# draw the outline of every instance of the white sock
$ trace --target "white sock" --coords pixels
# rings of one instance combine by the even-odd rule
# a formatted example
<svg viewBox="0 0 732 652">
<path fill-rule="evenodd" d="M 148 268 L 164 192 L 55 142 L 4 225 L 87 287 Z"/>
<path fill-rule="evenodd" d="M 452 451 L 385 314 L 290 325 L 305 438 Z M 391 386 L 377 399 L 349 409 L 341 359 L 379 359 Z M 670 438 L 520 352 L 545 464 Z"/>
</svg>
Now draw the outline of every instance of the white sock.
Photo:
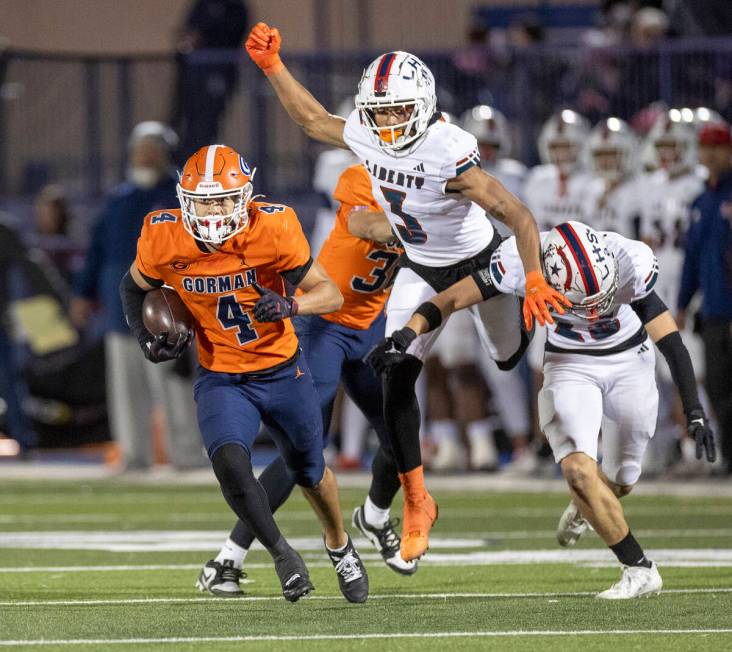
<svg viewBox="0 0 732 652">
<path fill-rule="evenodd" d="M 243 548 L 234 542 L 231 538 L 227 538 L 218 555 L 216 556 L 215 561 L 221 563 L 225 560 L 233 560 L 235 568 L 242 568 L 248 549 Z"/>
<path fill-rule="evenodd" d="M 469 422 L 466 426 L 466 433 L 469 440 L 472 445 L 479 441 L 492 439 L 493 433 L 490 419 L 486 418 Z"/>
<path fill-rule="evenodd" d="M 380 529 L 384 527 L 389 520 L 390 512 L 390 508 L 382 509 L 375 505 L 371 500 L 369 496 L 367 496 L 364 505 L 364 518 L 367 524 L 375 528 Z"/>
<path fill-rule="evenodd" d="M 444 441 L 449 440 L 458 441 L 459 431 L 455 421 L 448 419 L 433 420 L 429 425 L 429 430 L 433 439 L 438 445 Z"/>
<path fill-rule="evenodd" d="M 342 547 L 336 548 L 331 548 L 326 545 L 327 550 L 331 552 L 337 553 L 344 552 L 348 545 L 348 540 Z"/>
</svg>

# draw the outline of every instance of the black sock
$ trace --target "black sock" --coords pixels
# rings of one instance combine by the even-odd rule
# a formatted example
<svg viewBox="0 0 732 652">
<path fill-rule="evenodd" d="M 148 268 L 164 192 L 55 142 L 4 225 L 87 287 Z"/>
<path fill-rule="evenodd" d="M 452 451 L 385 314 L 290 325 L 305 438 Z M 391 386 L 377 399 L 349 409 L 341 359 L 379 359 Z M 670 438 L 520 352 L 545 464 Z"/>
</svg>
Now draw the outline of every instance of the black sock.
<svg viewBox="0 0 732 652">
<path fill-rule="evenodd" d="M 295 485 L 294 478 L 290 473 L 283 458 L 279 456 L 269 464 L 260 475 L 258 481 L 266 493 L 270 509 L 273 514 L 287 500 Z M 243 521 L 239 520 L 235 525 L 230 535 L 232 541 L 243 548 L 248 549 L 251 545 L 255 537 L 251 530 Z"/>
<path fill-rule="evenodd" d="M 400 487 L 400 482 L 397 473 L 397 469 L 392 456 L 380 445 L 372 462 L 372 479 L 369 491 L 369 496 L 373 504 L 380 509 L 386 509 L 390 507 L 393 500 Z"/>
<path fill-rule="evenodd" d="M 626 566 L 642 566 L 650 569 L 652 564 L 646 557 L 643 550 L 630 531 L 629 531 L 625 538 L 613 545 L 609 546 L 620 562 L 622 564 Z"/>
<path fill-rule="evenodd" d="M 239 444 L 225 444 L 216 451 L 211 459 L 214 472 L 219 482 L 223 496 L 233 511 L 248 527 L 267 549 L 272 549 L 279 543 L 282 536 L 273 518 L 265 491 L 254 476 L 248 452 Z"/>
<path fill-rule="evenodd" d="M 415 357 L 409 356 L 406 360 L 390 369 L 384 376 L 383 382 L 385 427 L 389 438 L 397 468 L 402 474 L 419 467 L 422 463 L 419 437 L 420 415 L 415 389 L 416 381 L 422 367 L 421 361 Z"/>
</svg>

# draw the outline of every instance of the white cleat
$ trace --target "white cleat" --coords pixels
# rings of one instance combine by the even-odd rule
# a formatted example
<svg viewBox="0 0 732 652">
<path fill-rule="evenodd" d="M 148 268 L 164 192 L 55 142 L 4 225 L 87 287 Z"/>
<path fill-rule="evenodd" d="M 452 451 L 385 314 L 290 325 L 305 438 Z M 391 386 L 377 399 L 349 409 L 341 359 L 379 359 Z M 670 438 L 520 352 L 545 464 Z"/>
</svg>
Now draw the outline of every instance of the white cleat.
<svg viewBox="0 0 732 652">
<path fill-rule="evenodd" d="M 495 471 L 498 466 L 498 453 L 493 438 L 493 434 L 491 433 L 486 437 L 476 437 L 471 439 L 470 454 L 470 465 L 472 470 L 479 471 Z"/>
<path fill-rule="evenodd" d="M 611 600 L 629 599 L 657 594 L 660 592 L 663 584 L 662 579 L 658 571 L 656 564 L 652 562 L 652 566 L 648 568 L 641 566 L 624 566 L 620 581 L 615 584 L 609 589 L 596 595 L 596 598 Z"/>
<path fill-rule="evenodd" d="M 235 567 L 233 560 L 224 560 L 222 564 L 211 559 L 202 569 L 196 584 L 196 588 L 202 592 L 208 592 L 218 597 L 237 597 L 243 594 L 239 583 L 245 575 L 241 569 Z"/>
<path fill-rule="evenodd" d="M 432 459 L 431 468 L 434 471 L 445 472 L 463 470 L 465 469 L 465 455 L 463 447 L 457 441 L 450 439 L 445 439 L 439 443 L 437 453 Z"/>
<path fill-rule="evenodd" d="M 556 536 L 559 546 L 568 547 L 574 546 L 580 537 L 588 530 L 592 530 L 590 523 L 583 517 L 574 502 L 572 501 L 565 510 L 560 518 L 557 529 Z"/>
</svg>

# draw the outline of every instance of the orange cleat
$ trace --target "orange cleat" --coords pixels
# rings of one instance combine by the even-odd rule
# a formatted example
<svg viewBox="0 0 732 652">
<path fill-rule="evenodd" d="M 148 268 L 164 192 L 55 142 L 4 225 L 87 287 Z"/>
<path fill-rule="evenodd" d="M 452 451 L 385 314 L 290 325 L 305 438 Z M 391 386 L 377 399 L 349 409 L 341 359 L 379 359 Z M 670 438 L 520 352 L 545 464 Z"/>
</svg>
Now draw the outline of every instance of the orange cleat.
<svg viewBox="0 0 732 652">
<path fill-rule="evenodd" d="M 423 466 L 420 466 L 404 474 L 400 473 L 399 476 L 404 492 L 403 521 L 400 555 L 404 561 L 411 561 L 419 558 L 429 549 L 429 531 L 438 518 L 438 505 L 427 491 L 424 485 Z"/>
</svg>

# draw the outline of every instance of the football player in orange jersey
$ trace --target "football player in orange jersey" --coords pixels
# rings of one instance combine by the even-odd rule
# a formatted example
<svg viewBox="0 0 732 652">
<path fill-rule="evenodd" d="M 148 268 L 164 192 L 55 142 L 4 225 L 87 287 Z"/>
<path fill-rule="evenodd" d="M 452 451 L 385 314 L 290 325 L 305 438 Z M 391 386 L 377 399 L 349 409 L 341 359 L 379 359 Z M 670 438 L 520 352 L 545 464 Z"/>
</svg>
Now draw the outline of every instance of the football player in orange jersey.
<svg viewBox="0 0 732 652">
<path fill-rule="evenodd" d="M 343 525 L 335 476 L 324 464 L 322 449 L 322 421 L 317 394 L 307 362 L 300 354 L 297 337 L 289 318 L 297 314 L 315 314 L 336 311 L 344 299 L 320 265 L 310 257 L 309 248 L 294 211 L 287 206 L 254 201 L 252 183 L 253 171 L 238 153 L 222 144 L 203 147 L 185 163 L 178 188 L 180 210 L 158 211 L 147 215 L 138 244 L 137 257 L 120 285 L 127 320 L 148 359 L 157 363 L 180 355 L 193 334 L 168 342 L 166 334 L 153 337 L 142 324 L 142 308 L 145 292 L 166 284 L 176 290 L 194 317 L 200 367 L 194 387 L 199 427 L 226 502 L 272 555 L 285 598 L 292 602 L 313 589 L 303 560 L 285 540 L 274 521 L 265 492 L 252 472 L 250 450 L 263 421 L 269 428 L 288 467 L 323 525 L 325 547 L 336 570 L 341 591 L 350 602 L 364 602 L 368 594 L 368 575 Z M 296 298 L 284 296 L 285 279 L 303 292 Z"/>
<path fill-rule="evenodd" d="M 352 523 L 378 550 L 387 565 L 397 573 L 409 575 L 417 571 L 417 561 L 404 561 L 399 554 L 400 538 L 393 528 L 398 521 L 390 519 L 390 506 L 400 486 L 395 462 L 383 419 L 383 396 L 380 381 L 363 361 L 364 356 L 385 336 L 384 308 L 401 250 L 389 244 L 394 238 L 390 225 L 377 219 L 384 214 L 374 198 L 366 169 L 361 164 L 348 167 L 341 175 L 333 196 L 339 204 L 335 225 L 321 249 L 317 261 L 334 281 L 345 299 L 340 311 L 320 315 L 298 315 L 293 320 L 303 353 L 311 370 L 320 401 L 324 425 L 324 448 L 338 383 L 342 381 L 348 394 L 373 426 L 380 440 L 380 446 L 373 460 L 371 487 L 363 505 L 355 508 Z M 209 561 L 203 569 L 197 583 L 198 588 L 221 597 L 240 595 L 239 575 L 226 570 L 233 568 L 240 571 L 254 538 L 251 528 L 239 521 L 215 558 Z M 295 484 L 281 459 L 277 458 L 259 476 L 274 512 L 287 498 Z"/>
</svg>

